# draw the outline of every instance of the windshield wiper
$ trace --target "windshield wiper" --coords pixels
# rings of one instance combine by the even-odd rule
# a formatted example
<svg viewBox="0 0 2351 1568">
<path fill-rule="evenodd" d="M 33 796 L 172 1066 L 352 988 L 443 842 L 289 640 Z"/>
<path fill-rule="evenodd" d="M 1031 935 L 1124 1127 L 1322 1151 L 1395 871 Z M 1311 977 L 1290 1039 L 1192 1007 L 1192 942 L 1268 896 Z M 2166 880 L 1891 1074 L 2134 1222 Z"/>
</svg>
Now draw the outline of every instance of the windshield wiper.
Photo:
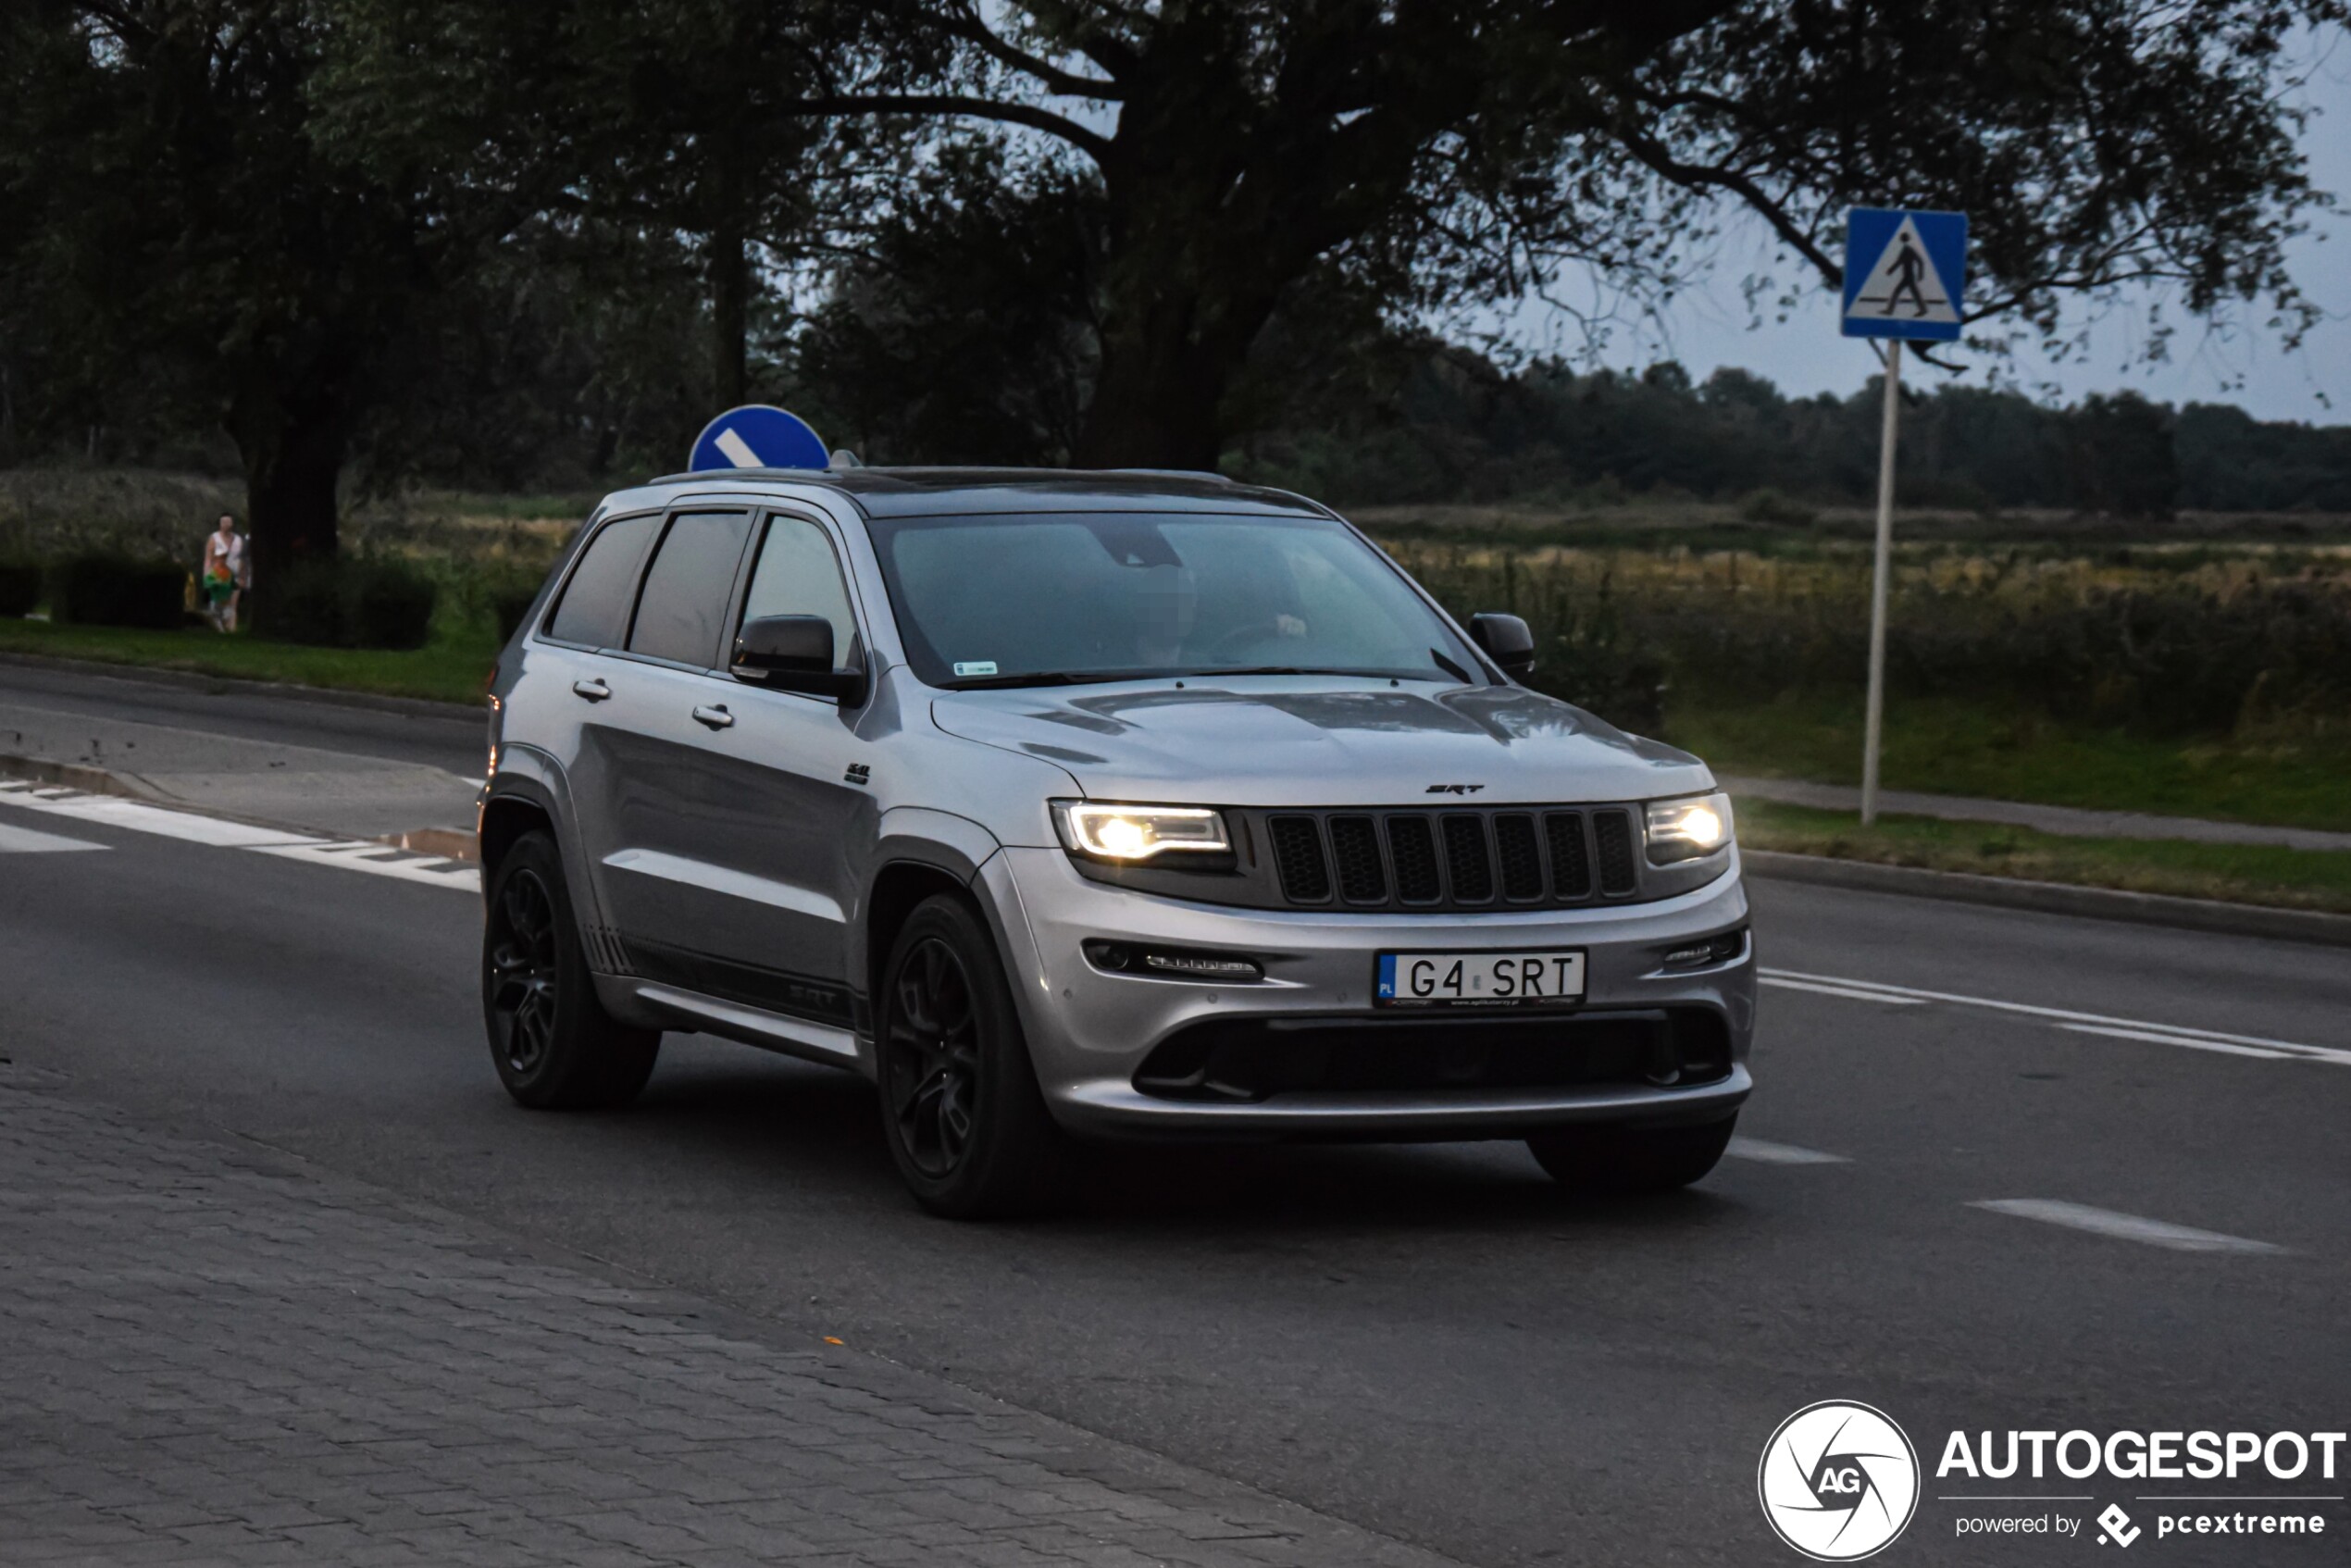
<svg viewBox="0 0 2351 1568">
<path fill-rule="evenodd" d="M 1439 667 L 1463 684 L 1472 684 L 1472 676 L 1439 651 L 1432 648 L 1429 653 L 1433 660 Z"/>
<path fill-rule="evenodd" d="M 990 677 L 951 679 L 941 683 L 942 689 L 953 691 L 992 690 L 1043 686 L 1068 686 L 1157 679 L 1171 672 L 1153 669 L 1091 671 L 1044 671 Z"/>
<path fill-rule="evenodd" d="M 952 679 L 942 684 L 945 689 L 954 691 L 972 691 L 1078 684 L 1097 678 L 1075 676 L 1066 672 L 1034 672 L 1024 674 Z"/>
<path fill-rule="evenodd" d="M 1213 667 L 1201 669 L 1173 672 L 1182 678 L 1197 678 L 1241 676 L 1327 676 L 1372 678 L 1378 673 L 1363 670 L 1302 666 L 1263 666 Z"/>
</svg>

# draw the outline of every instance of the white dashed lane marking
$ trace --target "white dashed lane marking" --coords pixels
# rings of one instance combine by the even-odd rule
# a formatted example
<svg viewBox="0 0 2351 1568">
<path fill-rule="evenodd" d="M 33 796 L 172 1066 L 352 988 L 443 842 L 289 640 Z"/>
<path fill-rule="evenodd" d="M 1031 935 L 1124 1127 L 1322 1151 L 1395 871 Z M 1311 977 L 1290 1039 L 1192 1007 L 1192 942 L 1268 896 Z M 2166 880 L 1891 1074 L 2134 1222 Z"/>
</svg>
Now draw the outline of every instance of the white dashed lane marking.
<svg viewBox="0 0 2351 1568">
<path fill-rule="evenodd" d="M 1857 984 L 1827 984 L 1808 980 L 1783 977 L 1775 972 L 1759 971 L 1762 983 L 1779 988 L 1854 1000 L 1869 1001 L 1892 1005 L 1921 1005 L 1928 999 L 1895 994 L 1885 991 L 1862 988 Z"/>
<path fill-rule="evenodd" d="M 1776 1142 L 1735 1136 L 1724 1151 L 1728 1156 L 1758 1163 L 1790 1165 L 1809 1165 L 1850 1163 L 1848 1157 Z"/>
<path fill-rule="evenodd" d="M 2181 1251 L 2256 1254 L 2277 1254 L 2286 1250 L 2269 1243 L 2060 1201 L 2034 1199 L 1976 1201 L 1971 1207 L 2112 1238 Z"/>
<path fill-rule="evenodd" d="M 347 840 L 249 825 L 119 798 L 14 782 L 0 782 L 0 803 L 106 827 L 229 849 L 243 850 L 479 894 L 479 869 L 468 863 L 412 853 L 374 840 Z M 105 848 L 0 825 L 0 834 L 26 834 L 34 839 L 50 839 L 56 847 Z M 8 849 L 8 840 L 0 837 L 0 852 Z"/>
<path fill-rule="evenodd" d="M 2232 1043 L 2222 1040 L 2180 1036 L 2144 1029 L 2086 1024 L 2062 1024 L 2058 1027 L 2071 1032 L 2139 1040 L 2148 1042 L 2185 1046 L 2217 1052 L 2273 1060 L 2292 1059 L 2293 1053 L 2285 1051 Z"/>
<path fill-rule="evenodd" d="M 104 850 L 106 845 L 0 824 L 0 853 L 31 853 Z"/>
<path fill-rule="evenodd" d="M 1997 999 L 1922 989 L 1853 978 L 1759 967 L 1759 980 L 1765 986 L 1884 1002 L 1938 1002 L 2043 1019 L 2070 1031 L 2248 1056 L 2314 1061 L 2351 1066 L 2351 1050 L 2273 1039 L 2010 1002 Z"/>
</svg>

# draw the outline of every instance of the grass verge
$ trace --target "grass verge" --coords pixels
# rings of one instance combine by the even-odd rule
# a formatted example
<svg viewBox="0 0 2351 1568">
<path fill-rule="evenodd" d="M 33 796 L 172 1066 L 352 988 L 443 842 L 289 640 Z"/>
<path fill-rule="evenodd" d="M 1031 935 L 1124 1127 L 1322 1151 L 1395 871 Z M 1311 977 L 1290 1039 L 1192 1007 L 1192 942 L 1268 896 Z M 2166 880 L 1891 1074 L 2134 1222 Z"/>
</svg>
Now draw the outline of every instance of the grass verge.
<svg viewBox="0 0 2351 1568">
<path fill-rule="evenodd" d="M 1856 815 L 1757 801 L 1737 803 L 1738 840 L 1746 848 L 1819 855 L 1863 862 L 2351 915 L 2351 853 L 2179 841 L 2061 837 L 2004 825 L 1883 815 L 1873 828 L 1862 828 Z"/>
<path fill-rule="evenodd" d="M 346 650 L 273 642 L 245 635 L 223 636 L 207 628 L 154 631 L 0 619 L 0 651 L 163 668 L 196 674 L 478 704 L 497 650 L 486 630 L 438 637 L 426 648 L 411 651 Z"/>
<path fill-rule="evenodd" d="M 1903 699 L 1887 704 L 1882 769 L 1884 787 L 1974 797 L 2351 831 L 2351 723 L 2335 733 L 2167 740 L 2072 727 L 2018 706 L 1946 699 Z M 1863 705 L 1858 694 L 1796 692 L 1748 705 L 1711 705 L 1678 691 L 1668 695 L 1666 739 L 1698 754 L 1720 773 L 1859 784 Z"/>
</svg>

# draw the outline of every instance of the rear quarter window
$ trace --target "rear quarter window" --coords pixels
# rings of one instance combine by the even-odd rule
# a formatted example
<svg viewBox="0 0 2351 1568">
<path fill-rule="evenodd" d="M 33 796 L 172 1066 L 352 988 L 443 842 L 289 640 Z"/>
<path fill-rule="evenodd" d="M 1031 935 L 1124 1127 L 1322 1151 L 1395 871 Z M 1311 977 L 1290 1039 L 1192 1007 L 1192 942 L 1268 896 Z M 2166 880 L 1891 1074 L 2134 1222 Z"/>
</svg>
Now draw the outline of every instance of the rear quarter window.
<svg viewBox="0 0 2351 1568">
<path fill-rule="evenodd" d="M 747 514 L 689 512 L 675 516 L 646 574 L 628 649 L 633 653 L 705 667 L 717 663 L 720 629 L 751 523 Z"/>
<path fill-rule="evenodd" d="M 659 517 L 651 515 L 620 518 L 605 525 L 588 545 L 548 626 L 547 635 L 556 640 L 599 647 L 616 647 L 624 635 L 636 581 L 636 568 Z"/>
</svg>

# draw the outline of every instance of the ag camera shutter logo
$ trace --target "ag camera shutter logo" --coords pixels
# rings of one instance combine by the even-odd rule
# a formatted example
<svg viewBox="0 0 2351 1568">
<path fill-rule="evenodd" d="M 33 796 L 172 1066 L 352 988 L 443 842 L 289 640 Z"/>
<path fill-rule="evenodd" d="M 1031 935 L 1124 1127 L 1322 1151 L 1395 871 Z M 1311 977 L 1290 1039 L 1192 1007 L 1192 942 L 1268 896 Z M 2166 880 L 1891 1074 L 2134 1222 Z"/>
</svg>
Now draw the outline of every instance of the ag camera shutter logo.
<svg viewBox="0 0 2351 1568">
<path fill-rule="evenodd" d="M 1758 1473 L 1759 1496 L 1767 1522 L 1786 1545 L 1813 1561 L 1841 1562 L 1867 1558 L 1892 1543 L 1910 1523 L 1919 1499 L 1921 1470 L 1915 1450 L 1901 1428 L 1882 1412 L 1861 1403 L 1830 1400 L 1805 1407 L 1783 1422 L 1766 1444 Z"/>
</svg>

